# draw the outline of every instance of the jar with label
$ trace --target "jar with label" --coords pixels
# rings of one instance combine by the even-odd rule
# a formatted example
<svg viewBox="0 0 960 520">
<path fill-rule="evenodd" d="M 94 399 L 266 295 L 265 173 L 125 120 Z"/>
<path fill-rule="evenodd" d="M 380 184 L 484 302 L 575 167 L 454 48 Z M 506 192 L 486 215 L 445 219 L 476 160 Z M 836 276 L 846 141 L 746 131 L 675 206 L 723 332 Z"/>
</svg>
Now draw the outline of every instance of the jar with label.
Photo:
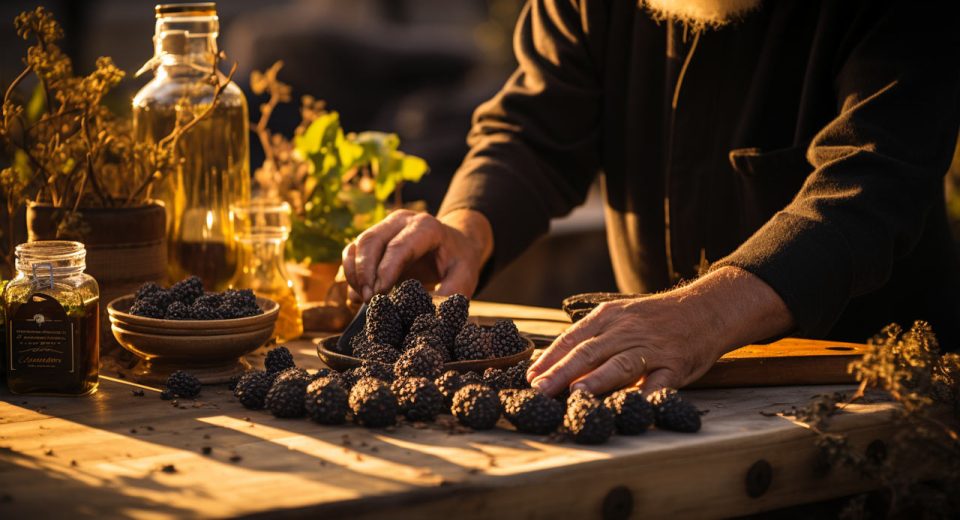
<svg viewBox="0 0 960 520">
<path fill-rule="evenodd" d="M 86 251 L 82 243 L 66 241 L 39 241 L 18 245 L 15 252 L 17 275 L 3 290 L 3 302 L 7 339 L 5 358 L 6 383 L 11 392 L 18 394 L 62 395 L 85 395 L 95 391 L 98 384 L 99 362 L 99 289 L 96 280 L 84 272 Z"/>
</svg>

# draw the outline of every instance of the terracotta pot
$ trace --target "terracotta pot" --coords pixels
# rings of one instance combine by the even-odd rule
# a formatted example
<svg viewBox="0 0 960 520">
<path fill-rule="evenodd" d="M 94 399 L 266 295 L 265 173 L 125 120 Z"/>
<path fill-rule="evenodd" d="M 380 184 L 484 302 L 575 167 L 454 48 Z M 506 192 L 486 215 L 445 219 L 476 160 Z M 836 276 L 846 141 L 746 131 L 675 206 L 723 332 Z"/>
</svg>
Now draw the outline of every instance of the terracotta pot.
<svg viewBox="0 0 960 520">
<path fill-rule="evenodd" d="M 354 313 L 346 304 L 346 282 L 335 280 L 340 267 L 340 262 L 305 264 L 288 262 L 286 268 L 294 283 L 294 287 L 302 313 L 304 331 L 338 332 L 343 330 L 352 318 Z"/>
<path fill-rule="evenodd" d="M 294 283 L 294 288 L 299 302 L 304 303 L 326 301 L 334 284 L 337 273 L 340 267 L 340 262 L 311 263 L 313 264 L 288 262 L 286 268 Z"/>
<path fill-rule="evenodd" d="M 165 280 L 167 267 L 166 220 L 165 209 L 161 204 L 152 203 L 144 206 L 115 208 L 80 208 L 78 212 L 81 224 L 77 233 L 67 236 L 57 236 L 57 226 L 62 217 L 64 209 L 47 204 L 31 204 L 27 209 L 27 228 L 29 241 L 60 239 L 78 240 L 86 245 L 86 272 L 96 279 L 100 287 L 102 342 L 107 348 L 113 343 L 109 320 L 106 315 L 106 303 L 118 297 L 135 291 L 142 284 L 149 281 L 161 283 Z"/>
</svg>

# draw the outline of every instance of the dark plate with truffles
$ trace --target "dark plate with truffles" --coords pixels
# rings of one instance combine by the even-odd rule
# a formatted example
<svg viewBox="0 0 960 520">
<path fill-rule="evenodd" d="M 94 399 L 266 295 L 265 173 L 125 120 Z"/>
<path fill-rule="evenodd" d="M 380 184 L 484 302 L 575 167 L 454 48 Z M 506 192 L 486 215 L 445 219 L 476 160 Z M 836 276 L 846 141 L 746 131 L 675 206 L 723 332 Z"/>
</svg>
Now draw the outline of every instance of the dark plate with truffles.
<svg viewBox="0 0 960 520">
<path fill-rule="evenodd" d="M 512 320 L 505 319 L 497 320 L 491 327 L 482 327 L 468 320 L 470 300 L 457 293 L 437 302 L 417 280 L 407 280 L 397 286 L 388 294 L 377 294 L 368 302 L 362 324 L 355 321 L 349 328 L 348 341 L 342 341 L 340 336 L 315 340 L 319 357 L 333 369 L 346 370 L 367 361 L 395 365 L 412 356 L 411 351 L 434 351 L 445 370 L 482 371 L 488 368 L 502 368 L 512 366 L 531 357 L 535 347 L 531 339 L 520 334 Z"/>
<path fill-rule="evenodd" d="M 505 369 L 531 358 L 535 348 L 533 341 L 528 338 L 524 338 L 528 343 L 525 349 L 515 354 L 505 357 L 477 360 L 455 361 L 448 361 L 443 364 L 443 370 L 454 370 L 460 372 L 477 372 L 481 373 L 488 368 L 494 368 Z M 313 340 L 316 345 L 319 358 L 332 369 L 339 371 L 344 371 L 361 365 L 364 359 L 334 351 L 339 335 L 324 338 L 317 338 Z"/>
</svg>

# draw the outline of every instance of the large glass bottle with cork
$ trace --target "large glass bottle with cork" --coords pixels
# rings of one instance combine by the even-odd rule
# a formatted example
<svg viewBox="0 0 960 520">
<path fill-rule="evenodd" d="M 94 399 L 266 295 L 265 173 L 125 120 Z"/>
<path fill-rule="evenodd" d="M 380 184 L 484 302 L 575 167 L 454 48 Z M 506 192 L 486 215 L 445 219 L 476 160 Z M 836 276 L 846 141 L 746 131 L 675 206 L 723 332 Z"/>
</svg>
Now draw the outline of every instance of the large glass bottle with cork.
<svg viewBox="0 0 960 520">
<path fill-rule="evenodd" d="M 236 269 L 238 253 L 230 207 L 247 202 L 250 194 L 248 112 L 244 95 L 236 84 L 231 82 L 221 92 L 213 112 L 179 138 L 177 149 L 178 168 L 159 184 L 154 195 L 166 205 L 168 225 L 169 278 L 173 281 L 192 275 L 201 276 L 208 290 L 222 290 L 227 286 Z M 203 112 L 214 100 L 216 86 L 210 79 L 217 65 L 219 23 L 214 3 L 156 5 L 155 55 L 142 70 L 153 68 L 155 77 L 137 93 L 133 101 L 134 132 L 139 142 L 153 143 L 170 135 L 180 117 L 181 122 Z"/>
</svg>

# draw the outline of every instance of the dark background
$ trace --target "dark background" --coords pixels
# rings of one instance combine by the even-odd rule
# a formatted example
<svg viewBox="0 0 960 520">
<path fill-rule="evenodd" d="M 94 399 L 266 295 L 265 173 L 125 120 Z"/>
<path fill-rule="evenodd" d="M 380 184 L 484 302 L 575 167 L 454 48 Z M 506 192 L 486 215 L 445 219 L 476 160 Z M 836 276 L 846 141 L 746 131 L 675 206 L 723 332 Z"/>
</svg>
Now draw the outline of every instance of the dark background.
<svg viewBox="0 0 960 520">
<path fill-rule="evenodd" d="M 426 158 L 432 171 L 421 183 L 405 187 L 405 200 L 425 200 L 431 211 L 436 211 L 452 175 L 467 151 L 465 141 L 473 109 L 496 92 L 515 66 L 511 46 L 512 31 L 523 2 L 517 0 L 230 0 L 216 3 L 221 24 L 220 47 L 240 66 L 234 80 L 247 92 L 252 120 L 258 119 L 260 101 L 250 93 L 248 81 L 251 70 L 263 70 L 281 58 L 285 63 L 279 78 L 294 88 L 294 101 L 306 93 L 325 100 L 329 109 L 338 111 L 346 131 L 380 130 L 399 133 L 402 150 Z M 98 56 L 109 55 L 128 76 L 107 102 L 118 112 L 128 112 L 131 97 L 151 78 L 149 73 L 136 79 L 132 75 L 153 55 L 154 0 L 84 0 L 38 1 L 4 0 L 0 5 L 0 87 L 5 87 L 21 69 L 26 45 L 14 32 L 12 21 L 18 13 L 44 4 L 63 25 L 67 37 L 61 46 L 72 58 L 77 72 L 89 72 Z M 586 207 L 555 223 L 551 232 L 508 269 L 494 278 L 479 297 L 492 300 L 557 307 L 564 296 L 583 291 L 615 290 L 606 247 L 600 199 L 596 192 Z M 271 120 L 271 129 L 290 135 L 298 120 L 298 101 L 279 107 Z M 257 139 L 251 139 L 251 168 L 256 168 L 263 160 Z"/>
<path fill-rule="evenodd" d="M 252 119 L 257 119 L 260 101 L 249 95 L 249 71 L 265 69 L 280 58 L 286 62 L 280 78 L 294 87 L 294 100 L 307 93 L 328 102 L 328 108 L 339 111 L 347 131 L 379 130 L 399 133 L 403 150 L 426 158 L 432 171 L 420 184 L 406 187 L 405 200 L 425 200 L 432 212 L 437 208 L 448 183 L 466 151 L 465 139 L 473 109 L 497 90 L 515 66 L 511 48 L 512 29 L 524 1 L 520 0 L 230 0 L 217 3 L 221 22 L 220 46 L 240 66 L 235 81 L 248 92 Z M 79 72 L 89 71 L 98 56 L 109 55 L 129 75 L 109 101 L 117 111 L 128 111 L 130 98 L 149 78 L 131 76 L 152 54 L 153 0 L 65 0 L 45 2 L 6 0 L 0 3 L 0 87 L 7 85 L 20 70 L 26 44 L 15 35 L 11 21 L 19 12 L 42 4 L 51 9 L 63 25 L 67 36 L 62 48 L 71 55 Z M 551 231 L 512 266 L 494 278 L 480 298 L 556 307 L 564 296 L 577 292 L 615 289 L 607 253 L 600 198 L 595 189 L 586 206 L 555 222 Z M 948 199 L 956 237 L 960 237 L 960 153 L 947 179 Z M 289 135 L 298 121 L 297 102 L 278 108 L 270 127 Z M 251 140 L 253 169 L 263 160 L 256 138 Z"/>
</svg>

